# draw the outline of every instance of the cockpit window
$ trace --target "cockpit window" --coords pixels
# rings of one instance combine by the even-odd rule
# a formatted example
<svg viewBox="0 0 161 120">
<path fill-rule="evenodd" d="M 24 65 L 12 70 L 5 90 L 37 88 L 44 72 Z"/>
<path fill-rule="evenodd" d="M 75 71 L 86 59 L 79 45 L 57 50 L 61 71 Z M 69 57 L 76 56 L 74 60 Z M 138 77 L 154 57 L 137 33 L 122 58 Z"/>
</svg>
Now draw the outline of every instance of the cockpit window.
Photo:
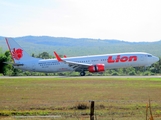
<svg viewBox="0 0 161 120">
<path fill-rule="evenodd" d="M 152 57 L 152 55 L 148 55 L 148 57 Z"/>
</svg>

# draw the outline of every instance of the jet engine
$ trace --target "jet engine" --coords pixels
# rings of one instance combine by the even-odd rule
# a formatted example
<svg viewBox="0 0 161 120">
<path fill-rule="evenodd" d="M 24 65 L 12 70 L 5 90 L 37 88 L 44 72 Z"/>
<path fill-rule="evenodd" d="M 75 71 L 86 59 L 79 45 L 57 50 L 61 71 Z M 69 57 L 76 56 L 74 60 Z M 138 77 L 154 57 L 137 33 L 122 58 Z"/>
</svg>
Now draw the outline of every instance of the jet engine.
<svg viewBox="0 0 161 120">
<path fill-rule="evenodd" d="M 104 72 L 105 71 L 104 64 L 95 64 L 97 65 L 93 65 L 88 67 L 88 71 L 93 73 L 94 72 Z"/>
</svg>

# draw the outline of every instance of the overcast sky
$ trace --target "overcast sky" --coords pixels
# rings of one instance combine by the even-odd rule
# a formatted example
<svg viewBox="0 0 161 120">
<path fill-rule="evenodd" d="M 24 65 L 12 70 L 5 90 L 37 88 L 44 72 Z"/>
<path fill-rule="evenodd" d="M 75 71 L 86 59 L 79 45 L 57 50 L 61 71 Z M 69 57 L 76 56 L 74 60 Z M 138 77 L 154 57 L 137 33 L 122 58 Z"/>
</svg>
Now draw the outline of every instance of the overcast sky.
<svg viewBox="0 0 161 120">
<path fill-rule="evenodd" d="M 156 41 L 161 40 L 161 0 L 0 0 L 0 36 L 12 37 L 16 37 L 29 35 L 40 36 L 46 35 L 49 36 L 61 37 L 84 38 L 107 39 L 115 39 L 127 41 Z"/>
</svg>

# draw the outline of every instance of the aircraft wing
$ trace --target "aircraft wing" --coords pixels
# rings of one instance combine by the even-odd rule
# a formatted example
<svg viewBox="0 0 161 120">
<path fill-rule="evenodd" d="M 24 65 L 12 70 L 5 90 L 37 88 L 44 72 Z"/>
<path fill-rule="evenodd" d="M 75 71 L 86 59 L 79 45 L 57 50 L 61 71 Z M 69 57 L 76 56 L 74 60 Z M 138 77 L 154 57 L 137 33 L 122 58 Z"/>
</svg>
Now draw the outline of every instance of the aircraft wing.
<svg viewBox="0 0 161 120">
<path fill-rule="evenodd" d="M 67 64 L 74 69 L 75 69 L 75 71 L 87 70 L 89 66 L 90 66 L 93 64 L 81 63 L 70 61 L 62 60 L 64 59 L 60 58 L 60 57 L 54 50 L 54 53 L 56 57 L 56 58 L 59 62 L 63 62 Z"/>
</svg>

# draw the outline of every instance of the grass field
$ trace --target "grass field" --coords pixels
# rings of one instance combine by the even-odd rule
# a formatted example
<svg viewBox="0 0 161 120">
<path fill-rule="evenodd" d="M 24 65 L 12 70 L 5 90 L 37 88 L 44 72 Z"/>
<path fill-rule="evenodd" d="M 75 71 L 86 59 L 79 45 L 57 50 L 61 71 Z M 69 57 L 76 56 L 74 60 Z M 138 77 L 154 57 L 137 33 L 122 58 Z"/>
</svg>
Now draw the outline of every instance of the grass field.
<svg viewBox="0 0 161 120">
<path fill-rule="evenodd" d="M 116 119 L 123 120 L 142 120 L 146 118 L 146 106 L 150 98 L 151 99 L 152 111 L 155 120 L 161 119 L 161 78 L 94 78 L 32 78 L 15 78 L 5 79 L 0 78 L 0 114 L 2 119 L 6 119 L 15 120 L 20 119 L 11 116 L 22 116 L 20 115 L 29 116 L 38 115 L 42 116 L 47 115 L 61 115 L 62 117 L 56 119 L 63 120 L 67 119 L 70 120 L 84 120 L 89 119 L 89 114 L 90 100 L 95 100 L 95 112 L 97 120 L 118 120 Z M 32 118 L 23 118 L 28 120 Z M 48 119 L 54 119 L 52 118 L 45 118 Z M 36 119 L 41 119 L 40 117 Z"/>
</svg>

